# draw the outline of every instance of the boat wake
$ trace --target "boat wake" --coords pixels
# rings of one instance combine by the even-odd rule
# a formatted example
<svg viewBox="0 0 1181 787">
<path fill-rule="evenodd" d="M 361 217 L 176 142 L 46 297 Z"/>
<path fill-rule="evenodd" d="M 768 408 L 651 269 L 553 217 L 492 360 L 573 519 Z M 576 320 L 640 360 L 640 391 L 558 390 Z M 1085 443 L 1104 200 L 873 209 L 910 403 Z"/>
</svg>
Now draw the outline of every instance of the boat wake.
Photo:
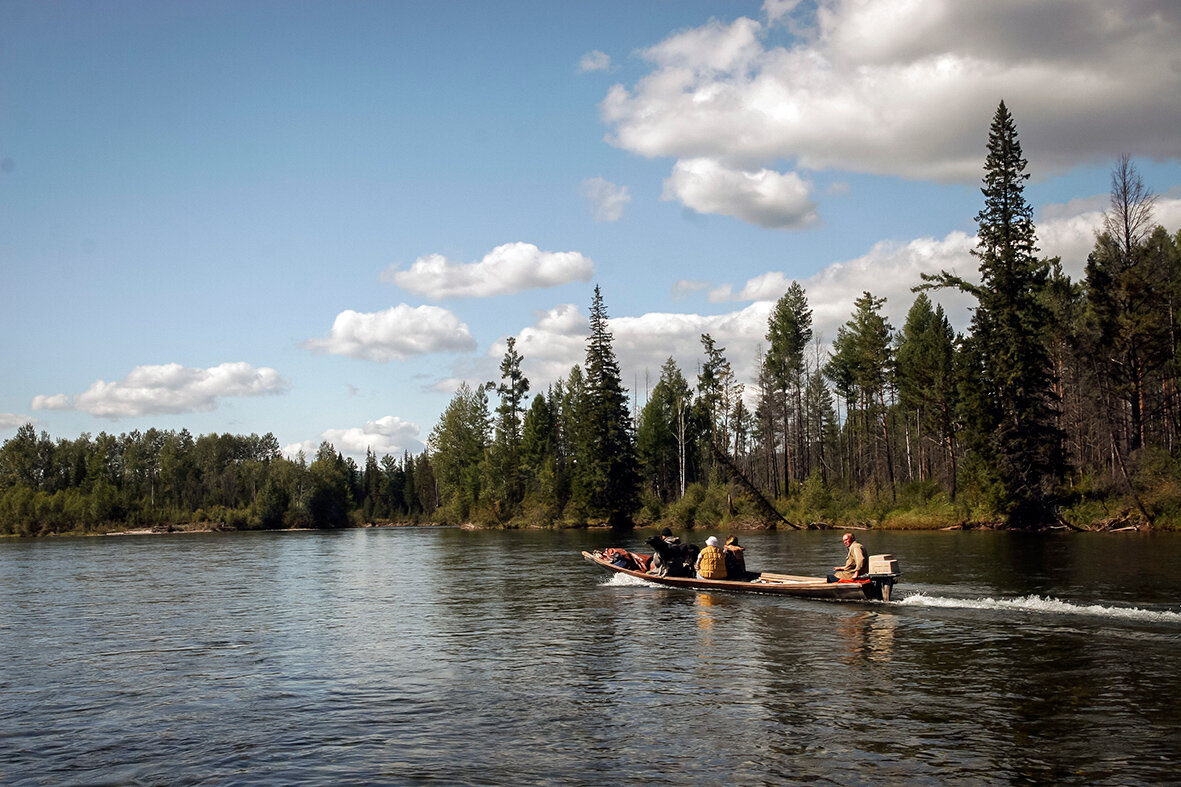
<svg viewBox="0 0 1181 787">
<path fill-rule="evenodd" d="M 1181 613 L 1177 612 L 1096 605 L 1078 605 L 1052 598 L 1033 595 L 1010 599 L 966 599 L 931 596 L 919 593 L 896 600 L 898 604 L 905 606 L 991 610 L 1002 610 L 1061 615 L 1082 615 L 1131 620 L 1143 622 L 1181 623 Z"/>
<path fill-rule="evenodd" d="M 605 587 L 614 587 L 625 586 L 629 587 L 650 586 L 656 586 L 655 583 L 650 583 L 630 575 L 617 573 L 612 575 L 609 579 L 599 584 Z"/>
</svg>

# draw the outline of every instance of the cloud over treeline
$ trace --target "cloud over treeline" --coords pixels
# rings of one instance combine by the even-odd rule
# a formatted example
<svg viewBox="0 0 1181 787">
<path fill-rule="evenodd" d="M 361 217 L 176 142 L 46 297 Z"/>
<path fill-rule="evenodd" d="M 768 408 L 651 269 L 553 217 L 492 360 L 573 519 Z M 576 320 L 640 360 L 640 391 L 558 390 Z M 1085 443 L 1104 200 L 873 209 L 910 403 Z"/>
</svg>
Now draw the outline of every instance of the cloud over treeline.
<svg viewBox="0 0 1181 787">
<path fill-rule="evenodd" d="M 719 314 L 652 312 L 637 316 L 611 317 L 609 325 L 626 384 L 643 394 L 646 373 L 650 388 L 666 358 L 673 357 L 692 383 L 702 356 L 700 334 L 709 333 L 726 354 L 741 382 L 751 386 L 757 378 L 758 357 L 765 351 L 767 324 L 774 302 L 783 295 L 794 280 L 782 271 L 769 271 L 737 284 L 719 284 L 711 288 L 701 282 L 679 282 L 679 291 L 686 295 L 708 290 L 708 302 L 744 304 Z M 952 272 L 971 281 L 978 276 L 979 260 L 971 254 L 977 238 L 959 230 L 940 237 L 924 237 L 903 241 L 881 241 L 858 257 L 833 263 L 809 277 L 799 279 L 813 311 L 813 329 L 822 355 L 838 330 L 852 315 L 854 300 L 866 291 L 886 299 L 883 312 L 896 330 L 902 328 L 923 273 Z M 520 330 L 516 345 L 536 389 L 567 375 L 572 365 L 584 363 L 588 319 L 575 304 L 567 304 L 536 314 L 534 323 Z M 1083 277 L 1086 257 L 1095 244 L 1107 198 L 1099 196 L 1065 205 L 1047 205 L 1036 225 L 1042 257 L 1061 256 L 1064 272 L 1078 282 Z M 941 289 L 928 294 L 943 307 L 956 330 L 967 331 L 974 300 L 957 290 Z M 1181 199 L 1161 197 L 1156 204 L 1155 221 L 1174 232 L 1181 228 Z M 497 342 L 489 351 L 490 360 L 502 356 L 505 343 Z"/>
<path fill-rule="evenodd" d="M 315 352 L 346 356 L 380 362 L 403 360 L 423 354 L 439 352 L 470 352 L 476 348 L 476 342 L 467 325 L 447 309 L 430 305 L 411 307 L 405 303 L 382 311 L 369 313 L 346 310 L 338 314 L 327 337 L 305 341 L 304 347 Z"/>
<path fill-rule="evenodd" d="M 33 410 L 78 410 L 97 417 L 115 419 L 157 414 L 171 414 L 210 411 L 217 407 L 220 399 L 285 393 L 291 385 L 274 370 L 267 367 L 256 368 L 245 362 L 232 362 L 205 369 L 185 367 L 177 363 L 138 366 L 122 380 L 110 382 L 98 380 L 86 391 L 77 395 L 59 394 L 35 396 L 32 402 Z"/>
<path fill-rule="evenodd" d="M 370 450 L 378 457 L 389 455 L 399 459 L 406 452 L 415 455 L 422 452 L 425 446 L 421 439 L 419 426 L 395 416 L 388 416 L 368 421 L 361 427 L 330 428 L 321 433 L 319 440 L 308 440 L 287 445 L 281 450 L 284 456 L 293 459 L 302 451 L 307 459 L 313 458 L 321 442 L 327 441 L 341 454 L 362 461 Z"/>
</svg>

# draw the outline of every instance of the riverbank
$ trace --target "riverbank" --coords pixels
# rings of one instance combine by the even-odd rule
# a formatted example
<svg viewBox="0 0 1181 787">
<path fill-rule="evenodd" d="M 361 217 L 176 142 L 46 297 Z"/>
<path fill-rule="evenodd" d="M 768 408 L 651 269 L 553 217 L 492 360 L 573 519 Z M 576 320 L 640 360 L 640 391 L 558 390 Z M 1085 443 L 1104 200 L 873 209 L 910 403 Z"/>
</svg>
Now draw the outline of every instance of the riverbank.
<svg viewBox="0 0 1181 787">
<path fill-rule="evenodd" d="M 1090 527 L 1082 527 L 1057 524 L 1036 528 L 1016 529 L 1001 523 L 963 523 L 938 527 L 875 526 L 867 524 L 835 524 L 816 522 L 794 527 L 784 524 L 776 526 L 757 523 L 743 523 L 729 522 L 713 526 L 703 525 L 676 529 L 681 532 L 708 531 L 720 530 L 739 533 L 800 530 L 843 530 L 863 532 L 982 531 L 1112 533 L 1175 532 L 1176 528 L 1108 523 L 1100 523 Z M 469 523 L 456 525 L 439 523 L 401 522 L 397 523 L 366 523 L 345 529 L 394 528 L 452 528 L 475 531 L 518 530 L 612 530 L 612 526 L 604 524 L 592 524 L 555 527 L 522 526 L 485 526 Z M 65 533 L 52 535 L 75 536 L 131 536 L 244 532 L 230 527 L 213 525 L 161 527 L 119 530 L 97 533 Z M 250 529 L 254 532 L 311 532 L 316 528 L 278 528 L 274 529 Z M 633 525 L 638 530 L 659 530 L 665 525 L 647 523 Z"/>
</svg>

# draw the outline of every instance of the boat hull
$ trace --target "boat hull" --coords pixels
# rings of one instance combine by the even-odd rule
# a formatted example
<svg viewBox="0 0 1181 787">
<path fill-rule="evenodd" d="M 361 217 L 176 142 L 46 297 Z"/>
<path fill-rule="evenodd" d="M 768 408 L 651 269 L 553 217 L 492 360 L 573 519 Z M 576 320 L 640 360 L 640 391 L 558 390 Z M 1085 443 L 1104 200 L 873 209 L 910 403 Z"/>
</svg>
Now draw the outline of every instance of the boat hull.
<svg viewBox="0 0 1181 787">
<path fill-rule="evenodd" d="M 750 573 L 747 581 L 701 579 L 693 577 L 659 576 L 615 565 L 600 554 L 583 551 L 582 555 L 588 562 L 613 573 L 625 574 L 650 583 L 677 588 L 712 591 L 724 591 L 784 595 L 802 598 L 849 601 L 889 601 L 897 575 L 874 575 L 862 580 L 829 582 L 824 578 L 789 575 L 770 572 Z"/>
</svg>

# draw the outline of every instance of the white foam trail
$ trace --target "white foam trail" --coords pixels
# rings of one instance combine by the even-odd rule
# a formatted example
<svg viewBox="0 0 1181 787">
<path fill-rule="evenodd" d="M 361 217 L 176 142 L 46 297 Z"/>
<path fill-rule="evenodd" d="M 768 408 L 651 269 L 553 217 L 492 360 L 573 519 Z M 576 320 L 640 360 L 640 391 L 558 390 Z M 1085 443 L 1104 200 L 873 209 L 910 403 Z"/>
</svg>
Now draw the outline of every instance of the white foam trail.
<svg viewBox="0 0 1181 787">
<path fill-rule="evenodd" d="M 920 593 L 906 596 L 898 601 L 900 605 L 925 607 L 1003 610 L 1055 614 L 1087 615 L 1143 621 L 1181 623 L 1181 612 L 1163 611 L 1093 605 L 1082 606 L 1051 598 L 1045 598 L 1035 595 L 1026 596 L 1013 599 L 964 599 L 930 596 Z"/>
<path fill-rule="evenodd" d="M 627 574 L 617 573 L 612 575 L 610 579 L 600 584 L 603 586 L 648 586 L 653 584 Z"/>
</svg>

